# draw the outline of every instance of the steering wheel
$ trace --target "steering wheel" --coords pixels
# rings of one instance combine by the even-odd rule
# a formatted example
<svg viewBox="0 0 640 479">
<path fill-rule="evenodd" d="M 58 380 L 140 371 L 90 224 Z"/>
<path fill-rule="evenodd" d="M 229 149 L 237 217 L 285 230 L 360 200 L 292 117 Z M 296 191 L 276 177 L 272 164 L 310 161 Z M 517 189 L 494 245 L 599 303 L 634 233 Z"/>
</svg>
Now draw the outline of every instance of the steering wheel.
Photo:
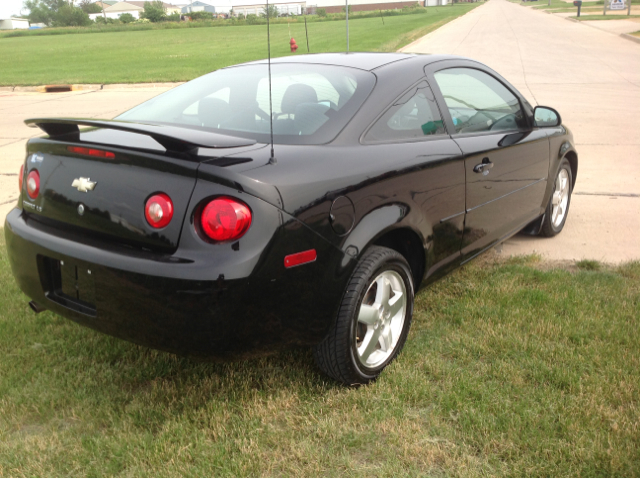
<svg viewBox="0 0 640 479">
<path fill-rule="evenodd" d="M 489 129 L 490 131 L 497 130 L 497 131 L 502 130 L 508 130 L 517 129 L 518 126 L 516 120 L 515 114 L 507 114 L 496 121 L 491 125 Z"/>
<path fill-rule="evenodd" d="M 262 119 L 268 122 L 270 118 L 268 113 L 263 110 L 259 107 L 257 102 L 254 104 L 246 107 L 238 111 L 234 114 L 229 117 L 223 122 L 221 122 L 221 125 L 227 125 L 238 117 L 248 112 L 252 112 L 257 115 Z"/>
</svg>

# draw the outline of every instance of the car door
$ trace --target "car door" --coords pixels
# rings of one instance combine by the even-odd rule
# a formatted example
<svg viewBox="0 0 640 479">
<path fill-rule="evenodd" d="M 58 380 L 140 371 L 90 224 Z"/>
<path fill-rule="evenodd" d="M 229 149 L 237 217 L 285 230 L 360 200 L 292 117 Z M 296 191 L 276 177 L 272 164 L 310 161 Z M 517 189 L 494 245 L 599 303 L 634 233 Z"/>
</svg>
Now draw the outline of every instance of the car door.
<svg viewBox="0 0 640 479">
<path fill-rule="evenodd" d="M 401 201 L 417 211 L 409 215 L 414 225 L 423 235 L 428 254 L 427 275 L 440 270 L 446 265 L 456 265 L 459 258 L 464 224 L 464 197 L 465 182 L 464 161 L 460 149 L 446 131 L 435 97 L 426 79 L 422 78 L 387 106 L 363 135 L 363 154 L 371 157 L 386 158 L 387 168 L 391 169 L 388 180 L 378 182 L 373 186 L 352 194 L 357 211 L 360 206 L 369 211 L 373 193 Z"/>
<path fill-rule="evenodd" d="M 519 230 L 542 213 L 542 203 L 549 166 L 549 144 L 546 132 L 531 128 L 529 114 L 522 98 L 494 73 L 473 62 L 443 62 L 435 65 L 430 72 L 431 82 L 454 140 L 459 146 L 465 156 L 466 188 L 465 223 L 462 247 L 462 256 L 469 259 Z"/>
</svg>

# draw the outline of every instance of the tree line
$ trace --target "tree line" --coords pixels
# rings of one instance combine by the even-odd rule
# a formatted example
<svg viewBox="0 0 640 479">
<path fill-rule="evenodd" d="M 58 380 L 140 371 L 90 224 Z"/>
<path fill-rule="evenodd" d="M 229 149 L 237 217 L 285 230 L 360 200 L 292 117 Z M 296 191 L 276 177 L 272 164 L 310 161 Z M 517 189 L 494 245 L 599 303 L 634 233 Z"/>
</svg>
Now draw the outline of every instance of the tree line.
<svg viewBox="0 0 640 479">
<path fill-rule="evenodd" d="M 89 14 L 103 12 L 103 8 L 92 0 L 81 0 L 75 4 L 73 0 L 25 0 L 23 6 L 30 11 L 26 16 L 31 24 L 43 24 L 54 27 L 77 26 L 88 26 L 95 22 L 90 19 Z M 168 20 L 179 21 L 180 14 L 167 15 L 162 0 L 152 0 L 146 2 L 141 17 L 153 22 Z M 121 14 L 118 21 L 124 23 L 129 23 L 137 20 L 131 13 Z M 114 19 L 102 17 L 96 17 L 96 23 L 113 23 Z"/>
</svg>

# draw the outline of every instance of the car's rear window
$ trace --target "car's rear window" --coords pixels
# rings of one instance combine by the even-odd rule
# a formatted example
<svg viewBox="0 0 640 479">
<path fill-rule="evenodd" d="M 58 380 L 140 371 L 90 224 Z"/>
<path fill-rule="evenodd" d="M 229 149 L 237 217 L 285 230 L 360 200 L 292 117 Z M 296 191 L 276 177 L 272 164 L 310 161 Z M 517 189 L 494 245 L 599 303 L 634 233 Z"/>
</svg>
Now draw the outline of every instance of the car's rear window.
<svg viewBox="0 0 640 479">
<path fill-rule="evenodd" d="M 268 68 L 266 64 L 256 64 L 222 69 L 189 82 L 148 101 L 119 116 L 118 120 L 151 122 L 184 126 L 253 139 L 266 143 L 270 142 Z M 274 141 L 283 144 L 324 144 L 335 138 L 353 116 L 371 91 L 375 83 L 375 77 L 372 73 L 352 68 L 311 64 L 272 64 L 272 94 Z"/>
</svg>

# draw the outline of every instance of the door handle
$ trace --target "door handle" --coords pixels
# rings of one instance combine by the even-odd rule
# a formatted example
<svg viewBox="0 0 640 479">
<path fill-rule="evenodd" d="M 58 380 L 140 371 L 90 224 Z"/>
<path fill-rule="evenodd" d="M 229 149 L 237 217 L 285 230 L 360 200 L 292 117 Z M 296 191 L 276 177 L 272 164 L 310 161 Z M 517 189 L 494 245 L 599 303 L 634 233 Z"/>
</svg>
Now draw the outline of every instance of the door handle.
<svg viewBox="0 0 640 479">
<path fill-rule="evenodd" d="M 490 161 L 488 157 L 484 157 L 481 163 L 474 166 L 473 171 L 476 173 L 482 173 L 486 175 L 489 171 L 488 170 L 492 168 L 494 165 L 494 163 Z"/>
</svg>

